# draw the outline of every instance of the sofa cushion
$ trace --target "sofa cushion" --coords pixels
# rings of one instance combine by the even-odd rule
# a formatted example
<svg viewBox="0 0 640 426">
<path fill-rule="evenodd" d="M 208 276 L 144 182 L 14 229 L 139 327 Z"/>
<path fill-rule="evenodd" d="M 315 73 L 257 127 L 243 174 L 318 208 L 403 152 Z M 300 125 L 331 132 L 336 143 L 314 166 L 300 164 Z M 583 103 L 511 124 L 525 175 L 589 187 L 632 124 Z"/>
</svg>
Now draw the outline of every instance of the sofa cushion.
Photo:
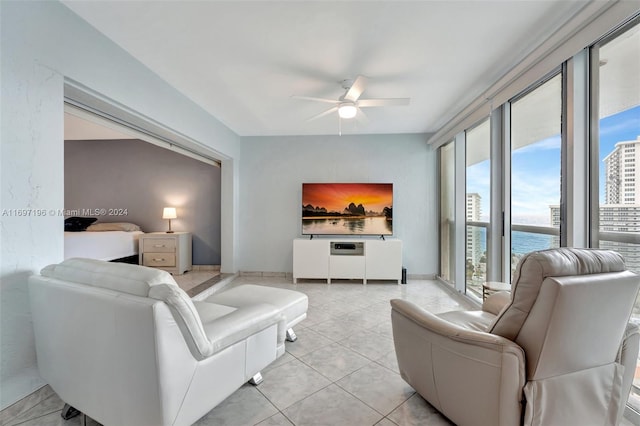
<svg viewBox="0 0 640 426">
<path fill-rule="evenodd" d="M 225 305 L 237 308 L 248 306 L 260 303 L 268 303 L 278 308 L 283 314 L 287 323 L 286 327 L 289 328 L 306 317 L 306 313 L 308 308 L 308 298 L 306 294 L 296 291 L 259 285 L 245 284 L 212 295 L 204 300 L 207 302 Z"/>
<path fill-rule="evenodd" d="M 203 324 L 207 323 L 222 317 L 231 313 L 237 310 L 237 308 L 218 304 L 200 301 L 193 301 L 194 306 L 196 309 Z"/>
<path fill-rule="evenodd" d="M 102 261 L 93 259 L 77 258 L 70 258 L 58 264 L 49 265 L 42 269 L 41 275 L 62 280 L 108 289 L 148 298 L 150 288 L 156 285 L 165 284 L 177 286 L 176 282 L 168 272 L 158 269 L 129 264 Z"/>
</svg>

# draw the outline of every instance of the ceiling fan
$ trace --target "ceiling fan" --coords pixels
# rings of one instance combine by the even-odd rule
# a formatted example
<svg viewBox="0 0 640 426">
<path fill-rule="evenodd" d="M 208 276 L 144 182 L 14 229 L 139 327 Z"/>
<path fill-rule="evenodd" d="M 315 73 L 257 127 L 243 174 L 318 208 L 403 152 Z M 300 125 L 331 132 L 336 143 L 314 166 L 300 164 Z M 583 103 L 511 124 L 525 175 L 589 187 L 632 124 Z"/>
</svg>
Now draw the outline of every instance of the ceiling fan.
<svg viewBox="0 0 640 426">
<path fill-rule="evenodd" d="M 346 79 L 340 82 L 345 92 L 338 100 L 305 96 L 291 96 L 296 99 L 307 100 L 335 104 L 331 108 L 311 117 L 306 121 L 312 121 L 337 111 L 338 115 L 341 119 L 350 119 L 355 117 L 359 111 L 363 115 L 359 108 L 408 105 L 410 102 L 410 98 L 390 98 L 368 99 L 360 99 L 360 97 L 365 90 L 367 85 L 367 78 L 359 74 L 355 80 Z"/>
</svg>

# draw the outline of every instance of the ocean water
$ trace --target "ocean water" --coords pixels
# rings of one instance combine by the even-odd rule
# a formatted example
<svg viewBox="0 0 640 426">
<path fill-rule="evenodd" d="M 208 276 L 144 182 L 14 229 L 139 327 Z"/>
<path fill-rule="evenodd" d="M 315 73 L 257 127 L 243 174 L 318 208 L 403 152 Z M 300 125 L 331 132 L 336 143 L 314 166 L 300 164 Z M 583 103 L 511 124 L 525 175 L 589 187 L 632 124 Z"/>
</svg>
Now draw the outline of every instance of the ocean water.
<svg viewBox="0 0 640 426">
<path fill-rule="evenodd" d="M 519 231 L 512 231 L 512 253 L 519 255 L 522 255 L 534 251 L 547 249 L 558 246 L 558 239 L 557 236 L 554 242 L 554 236 L 550 235 L 539 234 Z M 484 250 L 486 250 L 486 228 L 480 228 L 481 236 L 481 244 Z"/>
<path fill-rule="evenodd" d="M 512 231 L 512 253 L 519 254 L 525 254 L 534 251 L 547 249 L 558 246 L 558 239 L 556 236 L 556 241 L 554 245 L 554 236 L 550 235 L 539 234 L 517 231 Z"/>
</svg>

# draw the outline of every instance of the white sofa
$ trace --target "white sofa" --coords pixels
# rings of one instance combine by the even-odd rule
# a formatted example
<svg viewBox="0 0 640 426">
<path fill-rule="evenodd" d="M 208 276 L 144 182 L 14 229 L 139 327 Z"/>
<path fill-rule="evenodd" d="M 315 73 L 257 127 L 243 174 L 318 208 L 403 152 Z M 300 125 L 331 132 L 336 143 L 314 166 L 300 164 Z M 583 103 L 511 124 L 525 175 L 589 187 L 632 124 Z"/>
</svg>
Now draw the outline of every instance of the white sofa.
<svg viewBox="0 0 640 426">
<path fill-rule="evenodd" d="M 39 371 L 62 400 L 104 425 L 189 425 L 196 421 L 284 353 L 285 323 L 281 310 L 272 305 L 258 303 L 237 308 L 208 302 L 192 302 L 167 272 L 139 266 L 84 259 L 69 259 L 61 263 L 48 266 L 28 279 Z"/>
</svg>

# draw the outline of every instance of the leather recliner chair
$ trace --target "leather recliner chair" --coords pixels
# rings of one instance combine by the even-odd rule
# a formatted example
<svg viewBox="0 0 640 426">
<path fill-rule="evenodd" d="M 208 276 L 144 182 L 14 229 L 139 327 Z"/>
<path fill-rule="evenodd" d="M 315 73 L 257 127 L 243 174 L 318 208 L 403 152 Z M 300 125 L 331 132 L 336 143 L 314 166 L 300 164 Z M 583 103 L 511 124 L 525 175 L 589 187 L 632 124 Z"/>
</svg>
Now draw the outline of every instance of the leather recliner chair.
<svg viewBox="0 0 640 426">
<path fill-rule="evenodd" d="M 491 426 L 504 425 L 614 425 L 620 422 L 632 383 L 640 341 L 638 326 L 628 323 L 640 285 L 640 276 L 625 270 L 622 257 L 615 251 L 562 248 L 530 253 L 522 258 L 515 273 L 511 294 L 498 292 L 486 300 L 481 311 L 458 311 L 435 315 L 405 300 L 391 300 L 394 342 L 401 376 L 427 401 L 457 425 Z"/>
</svg>

